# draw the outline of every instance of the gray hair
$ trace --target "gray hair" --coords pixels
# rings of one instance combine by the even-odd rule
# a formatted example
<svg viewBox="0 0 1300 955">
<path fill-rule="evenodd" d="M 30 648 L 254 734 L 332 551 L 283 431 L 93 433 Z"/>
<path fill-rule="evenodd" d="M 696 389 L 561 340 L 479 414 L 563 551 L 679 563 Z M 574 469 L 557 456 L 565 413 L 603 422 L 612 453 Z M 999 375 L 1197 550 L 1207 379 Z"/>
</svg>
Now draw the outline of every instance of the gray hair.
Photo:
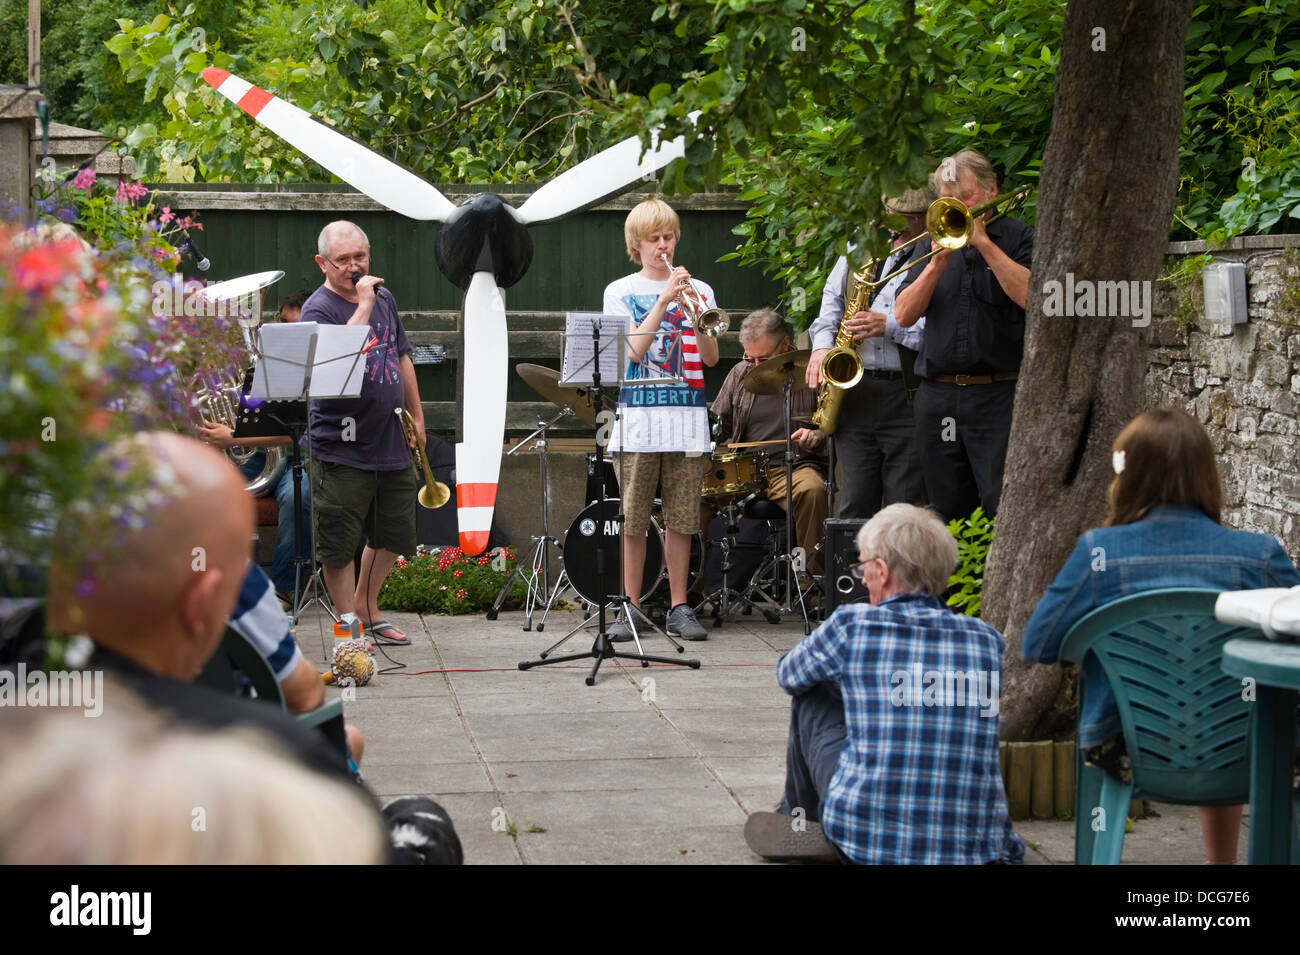
<svg viewBox="0 0 1300 955">
<path fill-rule="evenodd" d="M 964 173 L 970 173 L 982 189 L 993 193 L 997 193 L 997 179 L 996 174 L 989 160 L 981 153 L 972 149 L 967 149 L 945 158 L 931 176 L 930 181 L 936 193 L 941 194 L 944 182 L 958 182 Z"/>
<path fill-rule="evenodd" d="M 751 312 L 743 321 L 739 330 L 739 339 L 742 344 L 752 343 L 766 335 L 772 335 L 778 340 L 787 337 L 793 340 L 794 332 L 789 323 L 774 309 L 764 308 Z"/>
<path fill-rule="evenodd" d="M 370 245 L 368 238 L 362 229 L 354 223 L 346 220 L 337 220 L 326 225 L 318 235 L 318 254 L 323 258 L 331 258 L 333 243 L 341 238 L 355 234 L 360 237 L 368 249 Z"/>
<path fill-rule="evenodd" d="M 938 515 L 932 510 L 905 503 L 895 503 L 882 509 L 861 528 L 856 539 L 860 556 L 883 559 L 902 592 L 923 592 L 939 597 L 946 590 L 950 576 L 957 566 L 958 550 L 956 541 Z"/>
</svg>

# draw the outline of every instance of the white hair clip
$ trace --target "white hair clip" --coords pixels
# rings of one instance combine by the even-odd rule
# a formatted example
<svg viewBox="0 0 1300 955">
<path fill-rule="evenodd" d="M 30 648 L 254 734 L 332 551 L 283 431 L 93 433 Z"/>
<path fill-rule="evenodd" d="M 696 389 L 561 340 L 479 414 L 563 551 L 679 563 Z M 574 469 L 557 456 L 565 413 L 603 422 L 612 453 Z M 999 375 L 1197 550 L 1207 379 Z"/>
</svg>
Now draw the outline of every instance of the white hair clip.
<svg viewBox="0 0 1300 955">
<path fill-rule="evenodd" d="M 1125 465 L 1125 452 L 1121 450 L 1119 451 L 1114 451 L 1112 457 L 1112 464 L 1115 474 L 1118 475 L 1123 472 Z"/>
</svg>

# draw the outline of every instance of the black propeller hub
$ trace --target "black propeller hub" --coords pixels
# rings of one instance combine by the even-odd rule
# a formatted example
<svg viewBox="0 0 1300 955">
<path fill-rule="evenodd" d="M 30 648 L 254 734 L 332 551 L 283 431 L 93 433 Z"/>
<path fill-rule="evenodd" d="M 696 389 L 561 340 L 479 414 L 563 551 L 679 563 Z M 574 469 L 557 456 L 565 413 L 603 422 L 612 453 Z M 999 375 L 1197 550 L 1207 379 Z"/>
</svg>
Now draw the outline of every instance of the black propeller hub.
<svg viewBox="0 0 1300 955">
<path fill-rule="evenodd" d="M 475 272 L 487 271 L 494 275 L 498 287 L 508 288 L 517 283 L 528 270 L 533 254 L 533 245 L 526 228 L 515 216 L 514 211 L 498 194 L 481 192 L 464 201 L 448 218 L 437 236 L 435 247 L 436 261 L 441 272 L 454 284 L 462 289 L 467 289 Z"/>
</svg>

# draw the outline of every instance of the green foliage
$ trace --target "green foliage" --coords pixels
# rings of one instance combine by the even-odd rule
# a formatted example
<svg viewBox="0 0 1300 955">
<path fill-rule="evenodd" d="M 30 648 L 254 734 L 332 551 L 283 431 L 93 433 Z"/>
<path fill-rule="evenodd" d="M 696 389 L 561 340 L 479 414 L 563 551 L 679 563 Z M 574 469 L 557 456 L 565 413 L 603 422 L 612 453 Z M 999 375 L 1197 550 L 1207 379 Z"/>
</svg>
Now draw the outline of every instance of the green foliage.
<svg viewBox="0 0 1300 955">
<path fill-rule="evenodd" d="M 1185 339 L 1196 319 L 1204 311 L 1203 271 L 1212 258 L 1208 253 L 1196 256 L 1171 257 L 1164 272 L 1160 276 L 1159 280 L 1169 285 L 1174 305 L 1173 316 L 1176 332 Z"/>
<path fill-rule="evenodd" d="M 168 120 L 136 128 L 132 143 L 141 149 L 146 177 L 157 170 L 170 179 L 281 181 L 324 178 L 324 173 L 210 91 L 201 80 L 202 69 L 213 65 L 239 73 L 434 181 L 493 182 L 542 180 L 609 144 L 604 129 L 612 91 L 631 96 L 644 94 L 670 62 L 690 66 L 692 56 L 678 37 L 643 31 L 653 5 L 632 0 L 584 8 L 551 0 L 502 0 L 492 5 L 436 3 L 429 9 L 414 0 L 379 0 L 366 6 L 335 2 L 249 6 L 238 28 L 217 31 L 191 6 L 150 23 L 125 22 L 108 44 L 125 76 L 148 101 L 157 97 Z M 195 49 L 189 38 L 197 26 L 206 29 L 206 50 Z M 604 72 L 595 69 L 595 54 L 604 56 Z"/>
<path fill-rule="evenodd" d="M 464 614 L 481 612 L 491 606 L 505 581 L 513 573 L 516 557 L 512 550 L 502 549 L 474 558 L 466 557 L 458 547 L 432 548 L 420 544 L 414 557 L 399 559 L 380 591 L 378 602 L 381 609 L 416 613 Z M 516 581 L 509 596 L 509 600 L 521 600 L 526 589 L 524 581 Z"/>
<path fill-rule="evenodd" d="M 939 157 L 970 145 L 988 153 L 1007 188 L 1035 178 L 1050 128 L 1064 0 L 681 0 L 671 3 L 631 0 L 581 5 L 575 0 L 375 1 L 364 6 L 342 0 L 254 5 L 244 0 L 238 16 L 170 7 L 163 19 L 127 18 L 107 46 L 118 58 L 123 83 L 155 111 L 130 134 L 147 175 L 171 179 L 283 181 L 326 178 L 322 171 L 210 92 L 198 77 L 205 64 L 230 68 L 405 164 L 433 182 L 539 181 L 621 138 L 665 123 L 672 134 L 688 129 L 687 158 L 664 173 L 666 192 L 691 192 L 720 182 L 738 185 L 753 208 L 739 228 L 736 257 L 784 283 L 787 312 L 799 327 L 812 320 L 828 268 L 851 240 L 879 252 L 885 247 L 879 196 L 921 183 Z M 1187 41 L 1187 98 L 1177 228 L 1218 241 L 1242 231 L 1283 230 L 1300 212 L 1300 159 L 1293 71 L 1300 68 L 1300 0 L 1198 6 Z M 205 50 L 189 40 L 197 26 L 207 31 Z M 702 113 L 698 132 L 685 119 L 696 109 Z"/>
<path fill-rule="evenodd" d="M 947 602 L 950 607 L 969 616 L 979 617 L 982 600 L 982 589 L 986 560 L 994 535 L 994 519 L 988 518 L 981 508 L 976 508 L 967 519 L 955 519 L 948 524 L 948 528 L 958 542 L 958 569 L 950 578 L 948 586 L 961 588 L 949 596 Z"/>
<path fill-rule="evenodd" d="M 1216 245 L 1238 234 L 1295 230 L 1300 216 L 1300 101 L 1294 81 L 1300 66 L 1300 0 L 1266 0 L 1262 3 L 1232 2 L 1197 6 L 1187 39 L 1187 106 L 1180 152 L 1181 175 L 1175 238 L 1201 237 Z"/>
</svg>

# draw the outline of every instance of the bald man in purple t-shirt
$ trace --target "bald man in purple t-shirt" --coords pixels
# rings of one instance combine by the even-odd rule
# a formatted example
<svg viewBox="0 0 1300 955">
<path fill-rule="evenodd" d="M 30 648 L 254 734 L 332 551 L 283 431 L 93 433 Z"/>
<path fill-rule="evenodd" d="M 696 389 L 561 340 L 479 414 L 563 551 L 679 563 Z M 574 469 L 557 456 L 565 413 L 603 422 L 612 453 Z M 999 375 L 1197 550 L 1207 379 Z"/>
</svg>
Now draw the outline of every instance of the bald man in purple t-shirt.
<svg viewBox="0 0 1300 955">
<path fill-rule="evenodd" d="M 304 303 L 300 321 L 367 326 L 373 331 L 359 398 L 312 401 L 310 419 L 311 478 L 316 517 L 317 550 L 329 594 L 343 619 L 359 618 L 370 637 L 383 644 L 410 645 L 410 637 L 380 616 L 376 597 L 399 555 L 414 553 L 416 546 L 415 514 L 418 486 L 407 442 L 396 409 L 405 408 L 412 417 L 421 448 L 425 441 L 424 418 L 409 344 L 392 294 L 381 287 L 384 279 L 369 274 L 371 245 L 360 227 L 343 219 L 329 224 L 320 232 L 316 259 L 325 281 Z M 354 552 L 363 532 L 367 539 L 358 578 L 354 586 Z"/>
</svg>

